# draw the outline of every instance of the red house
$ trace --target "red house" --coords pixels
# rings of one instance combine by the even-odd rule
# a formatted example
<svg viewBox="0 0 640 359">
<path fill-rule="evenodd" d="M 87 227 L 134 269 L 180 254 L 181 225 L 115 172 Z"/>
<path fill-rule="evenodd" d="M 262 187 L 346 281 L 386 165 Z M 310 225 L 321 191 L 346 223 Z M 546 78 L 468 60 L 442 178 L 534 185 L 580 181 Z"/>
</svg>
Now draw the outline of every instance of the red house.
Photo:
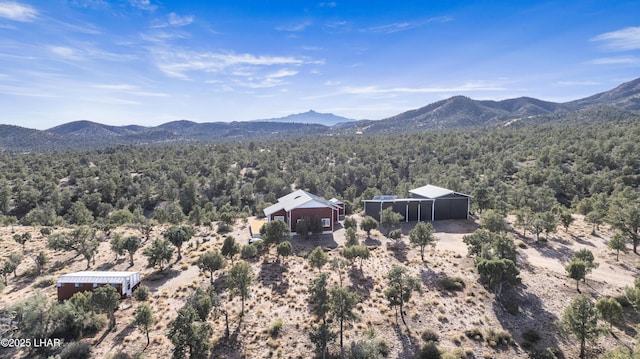
<svg viewBox="0 0 640 359">
<path fill-rule="evenodd" d="M 323 226 L 323 233 L 333 233 L 334 224 L 338 219 L 340 211 L 339 206 L 323 198 L 309 193 L 302 190 L 298 190 L 278 199 L 277 203 L 264 209 L 264 213 L 268 222 L 276 220 L 281 220 L 287 223 L 293 232 L 298 221 L 302 220 L 306 217 L 311 218 L 317 216 L 321 219 Z"/>
</svg>

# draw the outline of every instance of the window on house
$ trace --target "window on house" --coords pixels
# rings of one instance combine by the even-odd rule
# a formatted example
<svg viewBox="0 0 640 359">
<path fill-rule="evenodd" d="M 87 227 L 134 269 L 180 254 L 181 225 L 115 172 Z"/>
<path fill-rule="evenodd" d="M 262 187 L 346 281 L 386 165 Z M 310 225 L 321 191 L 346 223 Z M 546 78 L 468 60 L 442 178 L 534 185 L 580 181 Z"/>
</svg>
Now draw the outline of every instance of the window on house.
<svg viewBox="0 0 640 359">
<path fill-rule="evenodd" d="M 323 227 L 330 227 L 331 223 L 330 218 L 322 218 L 322 223 Z"/>
<path fill-rule="evenodd" d="M 75 283 L 75 286 L 76 288 L 81 286 L 81 284 L 79 283 Z"/>
<path fill-rule="evenodd" d="M 93 287 L 95 288 L 99 285 L 97 283 L 93 283 Z"/>
<path fill-rule="evenodd" d="M 284 222 L 285 221 L 285 217 L 283 216 L 274 216 L 274 220 L 280 220 Z"/>
</svg>

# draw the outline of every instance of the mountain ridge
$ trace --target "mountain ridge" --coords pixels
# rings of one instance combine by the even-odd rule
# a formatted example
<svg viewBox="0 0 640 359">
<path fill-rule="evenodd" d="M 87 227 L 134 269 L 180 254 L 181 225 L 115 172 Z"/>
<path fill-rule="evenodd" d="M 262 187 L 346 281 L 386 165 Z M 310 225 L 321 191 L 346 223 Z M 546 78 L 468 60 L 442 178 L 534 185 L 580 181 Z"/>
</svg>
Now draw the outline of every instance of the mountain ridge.
<svg viewBox="0 0 640 359">
<path fill-rule="evenodd" d="M 465 96 L 458 95 L 379 120 L 354 120 L 332 114 L 309 111 L 273 119 L 235 122 L 214 122 L 200 123 L 187 120 L 170 121 L 157 126 L 142 126 L 138 125 L 112 126 L 84 120 L 70 122 L 44 130 L 30 129 L 12 125 L 0 125 L 0 150 L 11 151 L 26 151 L 38 149 L 93 147 L 126 144 L 174 143 L 195 141 L 214 142 L 305 136 L 409 132 L 461 128 L 499 127 L 517 123 L 521 127 L 523 118 L 529 121 L 561 121 L 564 117 L 577 122 L 586 119 L 599 119 L 603 113 L 614 113 L 616 118 L 640 115 L 640 78 L 624 83 L 610 90 L 580 99 L 562 103 L 551 102 L 529 97 L 522 97 L 500 100 L 474 100 Z"/>
</svg>

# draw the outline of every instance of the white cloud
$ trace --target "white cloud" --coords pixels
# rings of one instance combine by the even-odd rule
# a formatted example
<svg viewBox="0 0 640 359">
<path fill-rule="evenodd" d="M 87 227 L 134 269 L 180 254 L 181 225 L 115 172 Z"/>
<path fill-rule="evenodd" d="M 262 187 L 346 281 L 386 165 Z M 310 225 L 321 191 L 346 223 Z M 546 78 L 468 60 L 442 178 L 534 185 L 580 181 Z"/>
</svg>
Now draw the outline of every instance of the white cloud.
<svg viewBox="0 0 640 359">
<path fill-rule="evenodd" d="M 294 76 L 299 73 L 299 72 L 295 70 L 286 69 L 282 69 L 274 73 L 267 75 L 268 78 L 279 78 L 291 76 Z"/>
<path fill-rule="evenodd" d="M 478 82 L 469 82 L 460 86 L 450 87 L 402 87 L 382 88 L 375 86 L 347 87 L 342 87 L 341 92 L 349 94 L 365 94 L 363 95 L 372 94 L 387 94 L 410 93 L 429 93 L 452 92 L 488 91 L 505 91 L 507 88 L 493 84 Z"/>
<path fill-rule="evenodd" d="M 92 87 L 99 89 L 106 90 L 121 92 L 137 96 L 146 97 L 168 97 L 170 94 L 156 92 L 142 91 L 138 86 L 129 84 L 94 84 Z"/>
<path fill-rule="evenodd" d="M 588 63 L 598 65 L 633 65 L 640 64 L 640 58 L 632 56 L 620 56 L 618 57 L 614 57 L 598 58 L 593 60 Z"/>
<path fill-rule="evenodd" d="M 562 86 L 591 86 L 600 85 L 600 83 L 599 82 L 591 81 L 559 81 L 555 84 Z"/>
<path fill-rule="evenodd" d="M 318 5 L 321 7 L 335 8 L 336 6 L 336 2 L 332 2 L 334 1 L 330 2 L 320 2 Z"/>
<path fill-rule="evenodd" d="M 101 89 L 126 91 L 131 90 L 133 90 L 137 88 L 137 87 L 132 85 L 126 84 L 94 84 L 93 87 Z"/>
<path fill-rule="evenodd" d="M 640 27 L 628 27 L 622 29 L 601 34 L 591 39 L 591 41 L 601 42 L 604 43 L 605 47 L 614 51 L 623 51 L 640 49 Z"/>
<path fill-rule="evenodd" d="M 68 47 L 62 46 L 51 46 L 50 45 L 49 50 L 55 54 L 63 58 L 71 60 L 81 60 L 84 58 L 79 54 L 73 49 Z"/>
<path fill-rule="evenodd" d="M 142 10 L 150 11 L 154 11 L 158 7 L 155 5 L 151 4 L 150 0 L 129 0 L 130 4 L 134 7 L 138 8 Z"/>
<path fill-rule="evenodd" d="M 29 22 L 34 21 L 37 15 L 37 11 L 32 7 L 28 5 L 21 4 L 14 2 L 0 2 L 0 17 L 15 21 L 25 22 Z"/>
<path fill-rule="evenodd" d="M 177 13 L 171 12 L 168 17 L 168 21 L 170 25 L 178 27 L 185 26 L 191 24 L 193 21 L 193 16 L 188 15 L 182 16 L 175 14 Z"/>
<path fill-rule="evenodd" d="M 214 53 L 208 52 L 204 53 L 192 52 L 156 52 L 156 66 L 168 76 L 185 79 L 189 78 L 185 75 L 190 72 L 203 72 L 208 73 L 231 74 L 235 71 L 239 71 L 242 73 L 250 74 L 260 68 L 277 65 L 286 66 L 300 66 L 306 64 L 319 64 L 324 62 L 320 61 L 286 56 L 266 56 L 250 54 L 220 53 Z"/>
<path fill-rule="evenodd" d="M 281 31 L 294 32 L 298 32 L 303 30 L 312 25 L 312 21 L 309 20 L 305 20 L 305 21 L 293 24 L 285 25 L 276 27 L 276 30 Z"/>
<path fill-rule="evenodd" d="M 413 29 L 418 28 L 431 23 L 441 23 L 448 22 L 452 20 L 452 18 L 447 16 L 443 16 L 441 17 L 434 17 L 426 19 L 414 21 L 409 21 L 399 22 L 377 26 L 370 27 L 364 30 L 365 31 L 389 34 Z"/>
</svg>

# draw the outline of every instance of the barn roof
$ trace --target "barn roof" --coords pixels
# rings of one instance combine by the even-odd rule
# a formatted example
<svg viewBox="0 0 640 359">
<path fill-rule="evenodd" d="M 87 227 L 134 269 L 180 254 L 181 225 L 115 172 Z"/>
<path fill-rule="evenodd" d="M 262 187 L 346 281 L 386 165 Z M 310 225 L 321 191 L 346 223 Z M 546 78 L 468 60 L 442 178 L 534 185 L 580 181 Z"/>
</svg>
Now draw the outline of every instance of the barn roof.
<svg viewBox="0 0 640 359">
<path fill-rule="evenodd" d="M 332 208 L 337 209 L 336 204 L 333 203 L 327 200 L 322 197 L 312 194 L 302 190 L 298 190 L 293 192 L 278 199 L 277 203 L 264 209 L 264 212 L 266 216 L 284 209 L 287 212 L 304 204 L 313 201 L 317 202 L 321 207 L 328 207 Z"/>
<path fill-rule="evenodd" d="M 469 197 L 472 197 L 469 195 L 457 192 L 444 188 L 432 185 L 427 185 L 422 187 L 421 187 L 408 191 L 411 193 L 422 197 L 435 199 L 436 198 L 443 197 L 448 195 L 453 194 Z"/>
<path fill-rule="evenodd" d="M 98 283 L 102 284 L 121 283 L 125 279 L 135 274 L 139 275 L 139 272 L 113 271 L 83 271 L 79 272 L 65 274 L 60 276 L 57 283 Z"/>
</svg>

